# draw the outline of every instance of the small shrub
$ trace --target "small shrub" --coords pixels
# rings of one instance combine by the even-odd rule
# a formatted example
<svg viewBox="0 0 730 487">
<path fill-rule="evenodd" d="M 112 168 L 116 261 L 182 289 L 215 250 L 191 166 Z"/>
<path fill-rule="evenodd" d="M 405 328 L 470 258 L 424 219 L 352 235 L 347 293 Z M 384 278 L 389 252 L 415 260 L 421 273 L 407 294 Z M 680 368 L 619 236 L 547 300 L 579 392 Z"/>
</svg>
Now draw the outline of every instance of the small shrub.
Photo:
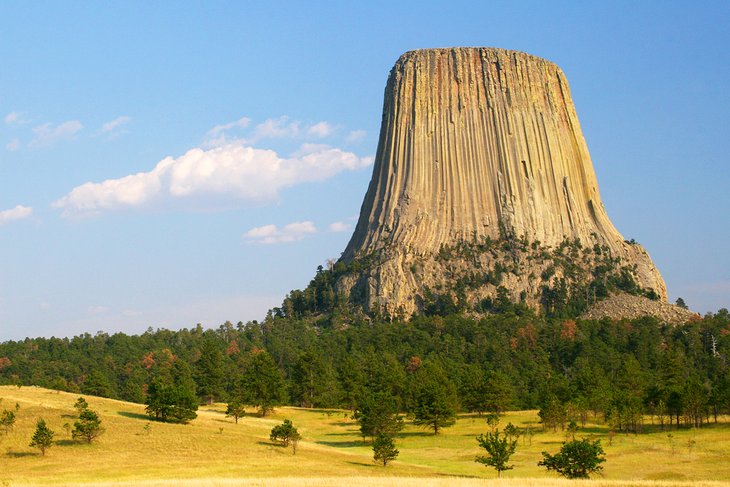
<svg viewBox="0 0 730 487">
<path fill-rule="evenodd" d="M 291 444 L 297 443 L 301 436 L 297 429 L 289 419 L 285 419 L 281 425 L 278 425 L 271 429 L 270 438 L 271 441 L 280 443 L 282 447 L 287 447 Z M 294 445 L 294 449 L 296 452 L 296 448 Z"/>
</svg>

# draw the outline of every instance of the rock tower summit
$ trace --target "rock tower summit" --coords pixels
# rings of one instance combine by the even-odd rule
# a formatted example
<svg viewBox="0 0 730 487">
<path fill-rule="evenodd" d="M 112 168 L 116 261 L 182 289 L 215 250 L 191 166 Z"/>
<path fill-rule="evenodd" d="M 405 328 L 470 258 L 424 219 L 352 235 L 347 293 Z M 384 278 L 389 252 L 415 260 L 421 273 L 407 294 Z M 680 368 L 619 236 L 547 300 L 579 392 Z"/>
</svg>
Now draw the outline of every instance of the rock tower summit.
<svg viewBox="0 0 730 487">
<path fill-rule="evenodd" d="M 638 244 L 626 242 L 611 222 L 600 199 L 597 181 L 566 79 L 558 65 L 526 53 L 492 48 L 419 49 L 402 54 L 392 69 L 386 84 L 381 130 L 372 177 L 353 236 L 339 261 L 351 271 L 339 274 L 336 288 L 369 311 L 411 315 L 436 294 L 451 294 L 454 299 L 473 304 L 494 295 L 500 285 L 508 290 L 511 297 L 539 307 L 545 289 L 563 280 L 568 289 L 577 284 L 590 301 L 593 266 L 604 264 L 607 255 L 632 278 L 638 288 L 666 300 L 665 283 L 645 250 Z M 557 252 L 583 269 L 586 275 L 574 275 L 547 257 Z"/>
</svg>

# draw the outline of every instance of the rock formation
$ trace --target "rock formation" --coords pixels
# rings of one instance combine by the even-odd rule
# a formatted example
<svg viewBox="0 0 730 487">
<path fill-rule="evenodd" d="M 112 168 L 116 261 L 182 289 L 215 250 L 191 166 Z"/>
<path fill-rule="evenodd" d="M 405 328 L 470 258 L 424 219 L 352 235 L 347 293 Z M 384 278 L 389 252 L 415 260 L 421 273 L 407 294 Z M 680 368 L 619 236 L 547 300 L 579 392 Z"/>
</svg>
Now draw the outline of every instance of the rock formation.
<svg viewBox="0 0 730 487">
<path fill-rule="evenodd" d="M 336 289 L 369 312 L 409 316 L 444 294 L 463 305 L 476 306 L 485 299 L 492 303 L 500 287 L 507 291 L 510 299 L 536 307 L 550 303 L 550 292 L 556 292 L 559 300 L 577 296 L 589 303 L 614 283 L 666 301 L 666 290 L 662 277 L 641 245 L 626 241 L 610 222 L 600 198 L 597 181 L 564 73 L 556 64 L 524 53 L 491 48 L 420 49 L 403 54 L 392 69 L 386 85 L 380 137 L 372 177 L 353 236 L 335 269 Z"/>
</svg>

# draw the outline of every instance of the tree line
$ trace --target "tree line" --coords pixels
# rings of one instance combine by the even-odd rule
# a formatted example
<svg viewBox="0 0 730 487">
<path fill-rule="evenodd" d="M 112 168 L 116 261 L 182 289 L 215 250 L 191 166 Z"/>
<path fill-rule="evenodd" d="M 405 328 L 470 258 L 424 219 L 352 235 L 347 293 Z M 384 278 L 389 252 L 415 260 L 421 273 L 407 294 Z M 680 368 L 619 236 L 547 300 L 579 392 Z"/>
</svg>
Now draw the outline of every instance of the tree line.
<svg viewBox="0 0 730 487">
<path fill-rule="evenodd" d="M 278 404 L 308 407 L 343 407 L 362 414 L 375 407 L 415 415 L 429 403 L 443 403 L 447 409 L 485 413 L 516 409 L 540 409 L 543 422 L 550 427 L 561 427 L 571 420 L 584 421 L 589 417 L 608 421 L 616 431 L 641 431 L 646 414 L 661 427 L 699 426 L 730 413 L 730 381 L 727 362 L 730 355 L 730 313 L 724 309 L 678 326 L 666 325 L 651 317 L 632 320 L 581 320 L 546 317 L 517 306 L 479 319 L 457 314 L 445 316 L 419 316 L 403 323 L 340 315 L 299 318 L 273 311 L 262 322 L 226 323 L 214 329 L 151 330 L 139 335 L 95 333 L 68 338 L 30 338 L 0 343 L 0 383 L 38 386 L 147 404 L 150 415 L 159 419 L 185 422 L 193 418 L 198 404 L 220 402 L 253 405 L 263 416 Z M 437 432 L 440 424 L 423 424 Z"/>
</svg>

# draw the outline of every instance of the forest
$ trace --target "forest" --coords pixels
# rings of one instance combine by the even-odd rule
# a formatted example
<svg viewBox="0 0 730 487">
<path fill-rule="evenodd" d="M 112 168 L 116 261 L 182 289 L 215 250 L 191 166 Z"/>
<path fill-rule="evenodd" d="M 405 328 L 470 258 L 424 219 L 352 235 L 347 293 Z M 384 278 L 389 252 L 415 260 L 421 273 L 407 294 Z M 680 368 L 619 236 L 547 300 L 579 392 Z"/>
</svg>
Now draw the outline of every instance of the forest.
<svg viewBox="0 0 730 487">
<path fill-rule="evenodd" d="M 561 425 L 570 420 L 600 419 L 611 423 L 617 430 L 640 431 L 646 414 L 663 427 L 700 426 L 730 413 L 730 377 L 727 370 L 730 353 L 730 314 L 726 308 L 677 326 L 664 324 L 653 318 L 590 321 L 547 317 L 520 305 L 506 306 L 498 313 L 473 316 L 462 314 L 419 316 L 403 322 L 348 317 L 337 315 L 296 317 L 274 308 L 262 322 L 224 323 L 216 329 L 149 329 L 141 335 L 96 333 L 67 338 L 30 338 L 0 343 L 0 384 L 40 386 L 60 390 L 150 404 L 150 396 L 163 390 L 177 391 L 189 402 L 206 403 L 221 402 L 250 404 L 264 414 L 277 405 L 362 409 L 363 403 L 375 397 L 399 411 L 409 411 L 409 401 L 424 376 L 436 377 L 460 411 L 495 412 L 518 409 L 540 409 L 543 421 Z"/>
</svg>

